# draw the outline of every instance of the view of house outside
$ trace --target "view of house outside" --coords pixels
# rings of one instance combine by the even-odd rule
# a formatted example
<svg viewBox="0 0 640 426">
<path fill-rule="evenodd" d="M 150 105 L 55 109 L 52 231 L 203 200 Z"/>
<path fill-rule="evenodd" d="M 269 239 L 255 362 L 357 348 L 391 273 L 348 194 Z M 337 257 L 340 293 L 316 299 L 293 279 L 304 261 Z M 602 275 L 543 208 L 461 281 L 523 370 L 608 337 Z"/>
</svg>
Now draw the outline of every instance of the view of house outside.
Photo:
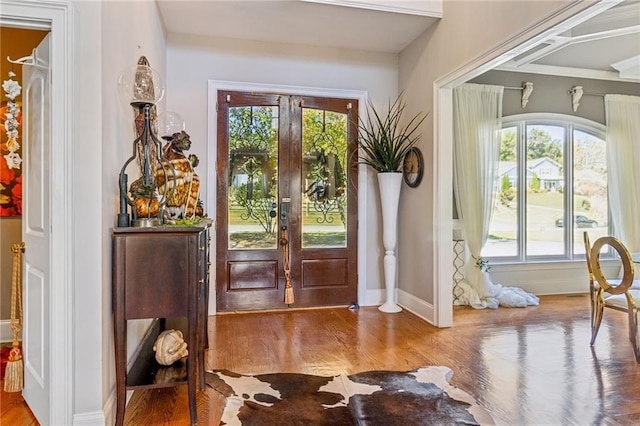
<svg viewBox="0 0 640 426">
<path fill-rule="evenodd" d="M 574 254 L 584 254 L 583 231 L 588 229 L 591 240 L 608 233 L 608 216 L 606 154 L 605 141 L 586 131 L 578 130 L 567 124 L 539 124 L 522 123 L 503 128 L 498 175 L 496 185 L 496 199 L 493 210 L 488 239 L 481 255 L 488 257 L 510 257 L 523 259 L 534 256 L 557 256 L 571 258 Z M 566 229 L 567 209 L 572 209 L 573 220 L 570 229 Z M 565 252 L 565 240 L 571 236 L 574 240 L 569 253 Z M 524 238 L 524 254 L 518 252 L 518 238 Z M 519 138 L 527 145 L 522 149 L 518 149 Z M 523 223 L 522 232 L 518 232 L 519 220 Z M 519 161 L 520 154 L 526 155 L 526 161 Z M 519 166 L 526 168 L 520 171 Z"/>
</svg>

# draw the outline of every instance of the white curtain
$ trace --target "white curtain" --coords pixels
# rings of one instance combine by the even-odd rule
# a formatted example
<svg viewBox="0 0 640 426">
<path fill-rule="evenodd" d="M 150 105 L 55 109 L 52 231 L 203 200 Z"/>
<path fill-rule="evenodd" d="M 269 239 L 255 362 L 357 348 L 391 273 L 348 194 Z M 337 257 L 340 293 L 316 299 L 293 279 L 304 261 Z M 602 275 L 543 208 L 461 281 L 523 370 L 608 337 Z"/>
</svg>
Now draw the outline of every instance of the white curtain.
<svg viewBox="0 0 640 426">
<path fill-rule="evenodd" d="M 606 95 L 605 100 L 607 153 L 608 157 L 608 187 L 609 201 L 615 232 L 631 252 L 640 252 L 640 97 L 621 95 Z"/>
<path fill-rule="evenodd" d="M 503 87 L 474 84 L 464 84 L 454 89 L 453 94 L 454 122 L 454 187 L 459 215 L 461 219 L 467 247 L 465 279 L 461 284 L 463 295 L 457 299 L 476 308 L 495 308 L 499 306 L 520 307 L 539 304 L 539 299 L 534 295 L 526 292 L 520 288 L 508 287 L 493 283 L 489 274 L 482 266 L 481 252 L 487 238 L 495 194 L 500 147 Z"/>
</svg>

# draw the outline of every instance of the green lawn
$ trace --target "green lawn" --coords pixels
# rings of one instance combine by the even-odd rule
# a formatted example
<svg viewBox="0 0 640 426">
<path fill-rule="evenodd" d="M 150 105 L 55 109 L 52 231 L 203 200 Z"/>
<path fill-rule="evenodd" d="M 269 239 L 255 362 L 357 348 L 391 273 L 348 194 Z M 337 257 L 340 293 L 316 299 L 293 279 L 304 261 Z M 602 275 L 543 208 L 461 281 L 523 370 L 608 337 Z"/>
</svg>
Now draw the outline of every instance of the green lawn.
<svg viewBox="0 0 640 426">
<path fill-rule="evenodd" d="M 323 222 L 324 217 L 320 212 L 310 211 L 307 213 L 302 213 L 303 225 L 316 225 L 326 223 L 333 225 L 341 225 L 342 223 L 340 215 L 338 212 L 332 212 L 327 215 L 327 222 Z M 247 213 L 243 208 L 239 207 L 235 207 L 230 210 L 229 223 L 238 225 L 243 224 L 260 225 L 259 221 L 252 218 L 244 219 L 243 220 L 242 215 Z"/>
<path fill-rule="evenodd" d="M 268 234 L 264 232 L 258 232 L 243 231 L 230 234 L 230 249 L 237 249 L 247 248 L 256 249 L 275 249 L 278 243 L 276 239 L 276 233 Z M 320 247 L 345 247 L 346 243 L 346 232 L 306 232 L 303 237 L 303 248 Z"/>
<path fill-rule="evenodd" d="M 547 192 L 535 193 L 529 192 L 527 196 L 528 209 L 527 214 L 527 228 L 529 232 L 527 239 L 531 241 L 561 241 L 563 237 L 563 229 L 555 225 L 556 220 L 563 217 L 563 194 L 559 192 Z M 509 207 L 501 206 L 494 213 L 491 232 L 489 238 L 503 240 L 516 240 L 517 216 L 515 202 Z M 582 214 L 597 220 L 600 227 L 605 227 L 607 218 L 596 217 L 595 213 L 582 208 L 582 201 L 589 198 L 584 196 L 575 196 L 574 214 Z M 581 236 L 582 232 L 575 233 Z"/>
</svg>

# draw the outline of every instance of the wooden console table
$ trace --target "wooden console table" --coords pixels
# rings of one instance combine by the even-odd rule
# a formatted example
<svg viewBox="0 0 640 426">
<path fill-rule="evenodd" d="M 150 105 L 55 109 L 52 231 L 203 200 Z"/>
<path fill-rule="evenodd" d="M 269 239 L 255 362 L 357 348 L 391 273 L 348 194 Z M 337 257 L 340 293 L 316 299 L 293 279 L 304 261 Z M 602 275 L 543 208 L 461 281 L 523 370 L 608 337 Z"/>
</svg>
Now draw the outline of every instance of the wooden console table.
<svg viewBox="0 0 640 426">
<path fill-rule="evenodd" d="M 204 353 L 207 346 L 207 313 L 209 290 L 209 265 L 210 221 L 196 226 L 163 226 L 144 228 L 113 228 L 113 308 L 115 343 L 116 389 L 116 425 L 124 425 L 126 390 L 170 387 L 187 384 L 191 424 L 197 424 L 196 397 L 197 375 L 199 379 L 199 388 L 204 390 Z M 185 361 L 179 361 L 170 366 L 163 366 L 157 363 L 152 348 L 158 333 L 167 328 L 181 328 L 187 342 L 189 354 Z M 127 321 L 135 319 L 157 319 L 147 333 L 136 358 L 127 371 Z"/>
</svg>

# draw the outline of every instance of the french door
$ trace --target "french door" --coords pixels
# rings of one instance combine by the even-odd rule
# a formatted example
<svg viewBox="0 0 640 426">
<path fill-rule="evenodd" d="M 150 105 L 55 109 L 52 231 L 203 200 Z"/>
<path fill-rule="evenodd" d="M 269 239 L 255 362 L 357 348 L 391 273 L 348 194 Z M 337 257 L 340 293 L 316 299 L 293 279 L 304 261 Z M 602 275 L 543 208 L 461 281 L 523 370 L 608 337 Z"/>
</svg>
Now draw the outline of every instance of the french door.
<svg viewBox="0 0 640 426">
<path fill-rule="evenodd" d="M 34 58 L 41 60 L 37 66 L 23 66 L 24 104 L 25 110 L 23 154 L 26 160 L 23 175 L 24 183 L 22 232 L 25 248 L 23 281 L 24 285 L 24 351 L 23 355 L 24 369 L 24 382 L 23 397 L 40 424 L 49 424 L 51 420 L 51 359 L 50 354 L 51 340 L 50 329 L 51 319 L 50 272 L 51 220 L 50 215 L 51 197 L 49 175 L 52 154 L 51 123 L 51 90 L 50 71 L 51 35 L 47 34 L 35 50 Z"/>
<path fill-rule="evenodd" d="M 357 118 L 358 105 L 356 100 L 295 96 L 278 94 L 219 91 L 217 125 L 217 263 L 216 267 L 217 311 L 222 311 L 285 308 L 285 288 L 288 279 L 293 290 L 294 302 L 288 306 L 301 307 L 346 305 L 357 301 Z"/>
</svg>

